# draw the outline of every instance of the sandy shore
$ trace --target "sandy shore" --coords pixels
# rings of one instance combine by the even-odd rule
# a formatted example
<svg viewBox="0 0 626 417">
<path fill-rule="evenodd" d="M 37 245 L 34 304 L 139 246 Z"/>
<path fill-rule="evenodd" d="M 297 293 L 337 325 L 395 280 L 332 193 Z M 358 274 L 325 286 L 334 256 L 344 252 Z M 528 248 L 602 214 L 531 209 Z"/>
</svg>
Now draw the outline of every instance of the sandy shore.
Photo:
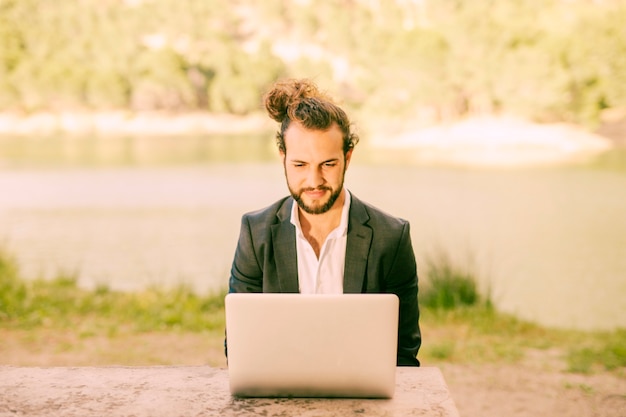
<svg viewBox="0 0 626 417">
<path fill-rule="evenodd" d="M 390 138 L 385 138 L 383 133 L 374 133 L 373 145 L 383 150 L 400 150 L 411 155 L 415 162 L 440 162 L 460 165 L 493 166 L 519 166 L 551 164 L 585 159 L 611 148 L 615 144 L 610 139 L 570 124 L 539 124 L 512 117 L 484 117 L 462 120 L 454 123 L 414 129 L 407 128 Z"/>
</svg>

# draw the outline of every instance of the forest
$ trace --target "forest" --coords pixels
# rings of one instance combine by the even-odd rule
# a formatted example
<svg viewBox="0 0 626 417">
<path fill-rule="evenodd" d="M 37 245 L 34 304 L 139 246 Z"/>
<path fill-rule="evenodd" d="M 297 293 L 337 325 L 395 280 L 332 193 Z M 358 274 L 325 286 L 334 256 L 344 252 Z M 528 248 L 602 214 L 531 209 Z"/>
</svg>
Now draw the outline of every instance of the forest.
<svg viewBox="0 0 626 417">
<path fill-rule="evenodd" d="M 263 0 L 0 0 L 0 112 L 133 110 L 202 111 L 245 115 L 259 110 L 263 93 L 274 80 L 284 77 L 310 77 L 342 100 L 343 104 L 364 117 L 410 118 L 421 123 L 436 123 L 476 115 L 510 114 L 541 122 L 566 122 L 595 127 L 605 110 L 626 110 L 626 2 L 622 0 L 395 0 Z"/>
</svg>

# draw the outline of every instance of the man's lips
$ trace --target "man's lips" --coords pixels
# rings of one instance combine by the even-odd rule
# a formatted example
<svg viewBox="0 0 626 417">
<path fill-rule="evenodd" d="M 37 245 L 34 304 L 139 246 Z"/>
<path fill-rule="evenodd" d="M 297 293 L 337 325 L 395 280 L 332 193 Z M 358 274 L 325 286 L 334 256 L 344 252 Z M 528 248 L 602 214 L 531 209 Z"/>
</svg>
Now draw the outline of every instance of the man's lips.
<svg viewBox="0 0 626 417">
<path fill-rule="evenodd" d="M 304 192 L 309 198 L 316 199 L 320 198 L 324 196 L 328 190 L 326 189 L 314 189 L 312 190 L 305 190 Z"/>
</svg>

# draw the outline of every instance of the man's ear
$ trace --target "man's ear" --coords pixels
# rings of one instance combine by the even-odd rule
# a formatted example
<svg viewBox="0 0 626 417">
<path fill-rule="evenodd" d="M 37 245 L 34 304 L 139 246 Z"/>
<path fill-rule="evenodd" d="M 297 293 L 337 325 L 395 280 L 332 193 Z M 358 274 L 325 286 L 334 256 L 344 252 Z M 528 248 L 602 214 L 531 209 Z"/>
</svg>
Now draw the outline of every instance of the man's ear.
<svg viewBox="0 0 626 417">
<path fill-rule="evenodd" d="M 285 159 L 286 155 L 284 151 L 283 150 L 279 150 L 279 154 L 282 162 L 283 162 L 283 164 L 285 163 Z"/>
<path fill-rule="evenodd" d="M 352 152 L 353 152 L 353 148 L 352 148 L 348 150 L 345 155 L 345 169 L 347 169 L 351 160 Z"/>
</svg>

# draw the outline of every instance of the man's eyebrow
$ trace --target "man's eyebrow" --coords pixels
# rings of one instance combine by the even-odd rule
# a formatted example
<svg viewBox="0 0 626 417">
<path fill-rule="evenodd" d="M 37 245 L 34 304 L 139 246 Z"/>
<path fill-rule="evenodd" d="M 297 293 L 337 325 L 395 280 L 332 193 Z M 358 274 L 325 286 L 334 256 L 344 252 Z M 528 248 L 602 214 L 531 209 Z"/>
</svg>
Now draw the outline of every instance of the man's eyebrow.
<svg viewBox="0 0 626 417">
<path fill-rule="evenodd" d="M 325 160 L 319 163 L 321 165 L 328 163 L 335 162 L 337 162 L 341 159 L 339 158 L 330 158 L 332 159 Z M 293 163 L 306 164 L 310 164 L 310 162 L 297 159 L 290 159 L 290 162 Z"/>
</svg>

